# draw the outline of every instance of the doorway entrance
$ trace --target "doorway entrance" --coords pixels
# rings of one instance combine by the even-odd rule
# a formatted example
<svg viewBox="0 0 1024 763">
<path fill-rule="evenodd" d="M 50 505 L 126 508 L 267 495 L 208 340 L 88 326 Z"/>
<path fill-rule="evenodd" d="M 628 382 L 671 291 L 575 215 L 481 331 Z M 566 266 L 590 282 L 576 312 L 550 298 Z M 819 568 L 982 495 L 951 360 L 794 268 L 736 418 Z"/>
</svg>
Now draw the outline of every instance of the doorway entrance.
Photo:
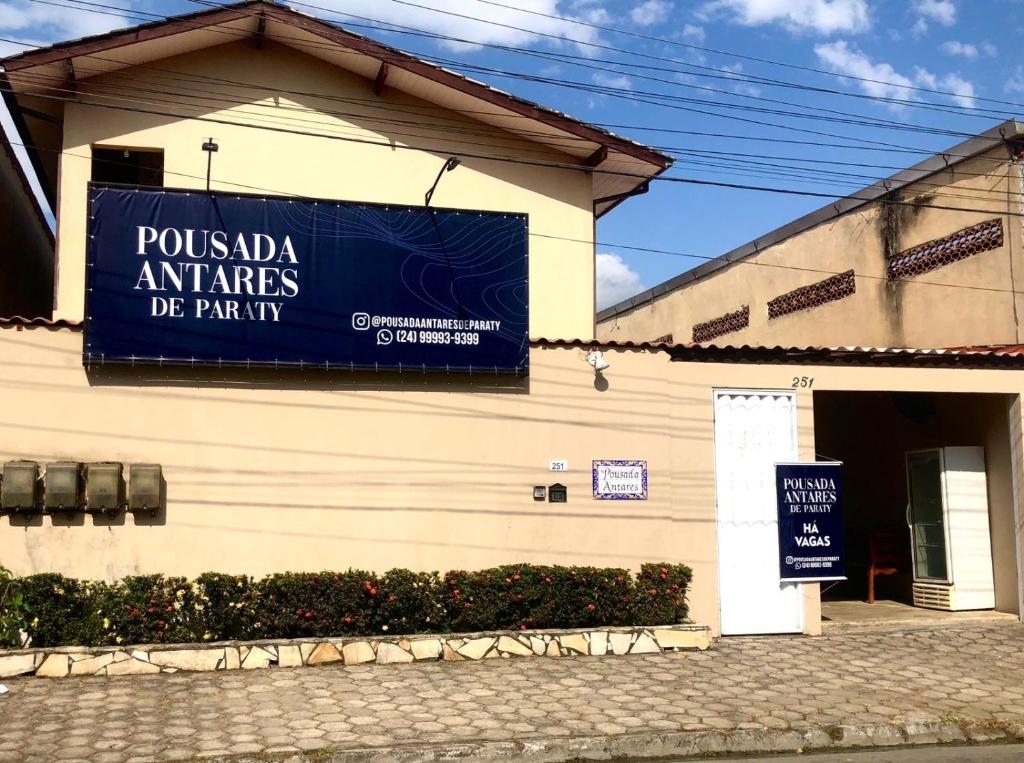
<svg viewBox="0 0 1024 763">
<path fill-rule="evenodd" d="M 803 632 L 802 587 L 798 584 L 781 584 L 778 557 L 778 530 L 774 464 L 795 461 L 798 455 L 795 393 L 784 391 L 719 390 L 714 393 L 719 586 L 722 635 L 740 635 Z"/>
<path fill-rule="evenodd" d="M 819 458 L 843 461 L 845 533 L 848 581 L 822 586 L 823 621 L 904 620 L 946 616 L 956 612 L 1020 612 L 1009 424 L 1010 395 L 991 394 L 852 392 L 815 392 L 815 446 Z"/>
</svg>

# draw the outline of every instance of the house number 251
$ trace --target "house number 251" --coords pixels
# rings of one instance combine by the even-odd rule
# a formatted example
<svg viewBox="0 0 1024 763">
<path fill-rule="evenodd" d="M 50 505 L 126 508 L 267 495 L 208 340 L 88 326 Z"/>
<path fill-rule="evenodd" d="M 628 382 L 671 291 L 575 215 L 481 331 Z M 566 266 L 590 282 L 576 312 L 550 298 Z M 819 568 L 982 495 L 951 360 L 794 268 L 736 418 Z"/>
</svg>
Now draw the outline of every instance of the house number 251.
<svg viewBox="0 0 1024 763">
<path fill-rule="evenodd" d="M 799 377 L 793 377 L 791 386 L 795 389 L 800 388 L 804 388 L 809 389 L 813 387 L 814 377 L 801 376 Z"/>
</svg>

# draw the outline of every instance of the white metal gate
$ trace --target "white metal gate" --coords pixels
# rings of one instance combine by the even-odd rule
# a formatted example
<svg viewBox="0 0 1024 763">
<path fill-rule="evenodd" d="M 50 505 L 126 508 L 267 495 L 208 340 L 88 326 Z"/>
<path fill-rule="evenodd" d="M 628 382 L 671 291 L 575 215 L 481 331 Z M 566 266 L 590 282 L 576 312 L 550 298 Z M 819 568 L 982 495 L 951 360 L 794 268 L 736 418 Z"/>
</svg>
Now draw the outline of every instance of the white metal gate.
<svg viewBox="0 0 1024 763">
<path fill-rule="evenodd" d="M 780 583 L 774 463 L 797 461 L 796 406 L 795 393 L 785 391 L 721 390 L 715 392 L 715 435 L 719 585 L 722 634 L 731 635 L 802 632 L 803 628 L 802 590 L 799 584 Z"/>
</svg>

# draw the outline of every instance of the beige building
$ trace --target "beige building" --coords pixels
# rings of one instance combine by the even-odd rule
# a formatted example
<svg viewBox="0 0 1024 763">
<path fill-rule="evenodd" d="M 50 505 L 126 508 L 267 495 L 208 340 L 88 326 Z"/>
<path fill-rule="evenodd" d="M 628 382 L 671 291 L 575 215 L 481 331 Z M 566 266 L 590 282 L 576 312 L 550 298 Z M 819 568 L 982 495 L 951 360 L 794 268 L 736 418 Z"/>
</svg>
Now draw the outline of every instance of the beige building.
<svg viewBox="0 0 1024 763">
<path fill-rule="evenodd" d="M 907 452 L 983 447 L 982 467 L 974 466 L 971 517 L 985 524 L 965 534 L 951 524 L 944 544 L 928 541 L 914 558 L 955 560 L 966 536 L 980 560 L 970 581 L 952 561 L 942 588 L 959 594 L 977 577 L 990 598 L 981 608 L 1021 613 L 1021 509 L 1024 456 L 1021 353 L 989 350 L 937 353 L 924 351 L 730 350 L 595 341 L 593 220 L 625 198 L 643 179 L 592 172 L 607 167 L 651 178 L 669 163 L 658 153 L 275 5 L 253 2 L 34 51 L 5 62 L 11 101 L 59 219 L 55 320 L 0 319 L 0 365 L 12 371 L 1 378 L 0 463 L 39 463 L 42 504 L 10 507 L 0 519 L 0 562 L 21 574 L 54 570 L 89 579 L 153 572 L 192 575 L 207 570 L 245 573 L 342 568 L 472 569 L 514 561 L 635 567 L 645 561 L 680 561 L 694 566 L 690 616 L 722 633 L 818 633 L 822 606 L 819 583 L 780 583 L 773 464 L 828 456 L 846 463 L 849 600 L 865 586 L 864 554 L 873 533 L 904 521 Z M 89 180 L 204 190 L 209 159 L 212 190 L 417 205 L 450 155 L 463 162 L 438 185 L 435 198 L 446 207 L 528 214 L 530 336 L 528 376 L 125 364 L 84 363 Z M 99 512 L 89 503 L 42 512 L 53 463 L 159 465 L 165 485 L 156 510 Z M 595 460 L 631 461 L 646 477 L 644 496 L 616 501 L 593 486 Z M 913 601 L 911 545 L 904 537 L 905 559 L 885 595 Z M 535 487 L 566 486 L 566 502 L 535 501 Z M 211 158 L 200 147 L 212 136 L 221 149 Z"/>
<path fill-rule="evenodd" d="M 1021 282 L 1024 265 L 1021 219 L 1024 198 L 1020 154 L 1024 125 L 1011 120 L 900 173 L 828 205 L 698 267 L 598 313 L 599 338 L 647 341 L 669 336 L 675 341 L 741 345 L 912 347 L 947 347 L 1022 342 L 1020 317 L 1024 310 Z"/>
</svg>

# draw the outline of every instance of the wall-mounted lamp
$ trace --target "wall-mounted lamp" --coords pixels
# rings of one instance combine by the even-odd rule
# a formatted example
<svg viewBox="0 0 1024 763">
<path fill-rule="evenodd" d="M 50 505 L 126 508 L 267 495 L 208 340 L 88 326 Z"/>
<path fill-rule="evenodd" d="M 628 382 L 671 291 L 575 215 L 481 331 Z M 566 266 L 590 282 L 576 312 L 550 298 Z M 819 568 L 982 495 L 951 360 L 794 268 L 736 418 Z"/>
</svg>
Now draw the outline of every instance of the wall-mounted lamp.
<svg viewBox="0 0 1024 763">
<path fill-rule="evenodd" d="M 425 195 L 425 201 L 424 206 L 429 206 L 433 195 L 439 183 L 441 178 L 445 173 L 453 170 L 461 164 L 461 160 L 457 157 L 453 156 L 448 158 L 435 179 L 432 185 Z"/>
<path fill-rule="evenodd" d="M 587 363 L 594 368 L 595 373 L 600 373 L 610 367 L 610 364 L 603 358 L 603 354 L 601 351 L 594 349 L 586 357 Z"/>
<path fill-rule="evenodd" d="M 202 150 L 208 154 L 207 180 L 206 185 L 207 192 L 210 192 L 212 163 L 212 154 L 219 151 L 219 146 L 211 136 L 202 146 Z"/>
</svg>

